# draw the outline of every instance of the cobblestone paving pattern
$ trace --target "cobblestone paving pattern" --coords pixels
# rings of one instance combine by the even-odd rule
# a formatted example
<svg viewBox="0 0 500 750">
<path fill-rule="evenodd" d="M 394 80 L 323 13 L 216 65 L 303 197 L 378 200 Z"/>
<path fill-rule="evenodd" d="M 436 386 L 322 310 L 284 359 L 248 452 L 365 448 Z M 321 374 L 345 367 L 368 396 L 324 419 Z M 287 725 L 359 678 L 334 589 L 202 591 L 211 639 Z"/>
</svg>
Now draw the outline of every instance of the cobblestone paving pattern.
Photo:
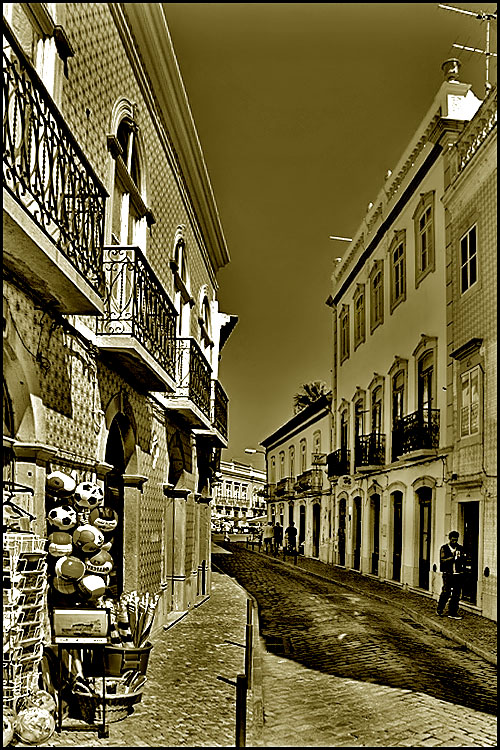
<svg viewBox="0 0 500 750">
<path fill-rule="evenodd" d="M 496 746 L 496 670 L 494 666 L 438 632 L 418 624 L 394 605 L 327 581 L 318 580 L 299 569 L 233 544 L 230 548 L 233 555 L 214 555 L 215 564 L 239 581 L 259 602 L 261 632 L 267 648 L 262 664 L 265 719 L 261 745 L 272 746 L 462 746 Z"/>
<path fill-rule="evenodd" d="M 244 672 L 244 649 L 232 643 L 245 644 L 246 608 L 247 594 L 231 579 L 219 573 L 213 573 L 211 598 L 167 631 L 160 632 L 154 641 L 147 672 L 147 679 L 141 703 L 137 704 L 133 713 L 124 720 L 109 724 L 109 739 L 98 738 L 97 732 L 62 731 L 60 735 L 54 734 L 45 746 L 60 747 L 235 747 L 235 687 L 217 679 L 218 674 L 235 682 L 237 674 Z M 248 710 L 248 723 L 252 722 L 250 700 Z"/>
</svg>

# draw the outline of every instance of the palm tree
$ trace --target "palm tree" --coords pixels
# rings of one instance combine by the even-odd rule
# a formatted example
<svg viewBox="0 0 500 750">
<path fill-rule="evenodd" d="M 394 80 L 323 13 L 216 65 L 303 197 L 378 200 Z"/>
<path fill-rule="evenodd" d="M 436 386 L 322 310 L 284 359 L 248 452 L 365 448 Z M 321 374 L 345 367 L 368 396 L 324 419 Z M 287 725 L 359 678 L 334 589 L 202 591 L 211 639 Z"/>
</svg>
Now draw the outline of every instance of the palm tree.
<svg viewBox="0 0 500 750">
<path fill-rule="evenodd" d="M 295 395 L 293 400 L 294 408 L 294 414 L 296 414 L 300 411 L 324 396 L 331 396 L 331 391 L 323 381 L 314 381 L 312 382 L 303 384 L 300 391 Z"/>
</svg>

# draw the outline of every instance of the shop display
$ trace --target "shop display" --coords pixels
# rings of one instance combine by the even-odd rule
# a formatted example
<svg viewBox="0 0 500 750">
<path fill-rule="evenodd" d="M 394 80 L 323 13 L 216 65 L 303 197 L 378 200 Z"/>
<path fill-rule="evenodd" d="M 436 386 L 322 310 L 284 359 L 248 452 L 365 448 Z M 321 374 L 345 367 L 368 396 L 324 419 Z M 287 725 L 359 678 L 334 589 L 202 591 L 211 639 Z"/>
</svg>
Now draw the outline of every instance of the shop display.
<svg viewBox="0 0 500 750">
<path fill-rule="evenodd" d="M 78 484 L 74 491 L 74 502 L 78 509 L 94 509 L 102 503 L 104 499 L 104 494 L 102 488 L 97 484 L 89 482 L 83 482 Z"/>
<path fill-rule="evenodd" d="M 77 524 L 77 514 L 74 508 L 67 504 L 57 506 L 49 510 L 47 517 L 48 522 L 62 531 L 68 530 L 74 528 Z"/>
<path fill-rule="evenodd" d="M 49 493 L 54 495 L 57 497 L 66 497 L 72 494 L 76 488 L 76 482 L 73 477 L 60 471 L 54 471 L 47 476 L 46 481 L 46 488 Z"/>
<path fill-rule="evenodd" d="M 54 532 L 48 536 L 48 540 L 49 544 L 48 549 L 49 554 L 55 557 L 60 557 L 70 555 L 73 549 L 73 543 L 72 536 L 66 532 Z"/>
<path fill-rule="evenodd" d="M 101 506 L 92 510 L 89 517 L 90 523 L 100 530 L 104 533 L 108 533 L 114 530 L 118 523 L 118 515 L 111 507 Z"/>
<path fill-rule="evenodd" d="M 83 524 L 78 526 L 73 533 L 73 544 L 85 554 L 91 554 L 99 551 L 104 543 L 104 537 L 102 532 L 94 526 L 90 524 Z"/>
</svg>

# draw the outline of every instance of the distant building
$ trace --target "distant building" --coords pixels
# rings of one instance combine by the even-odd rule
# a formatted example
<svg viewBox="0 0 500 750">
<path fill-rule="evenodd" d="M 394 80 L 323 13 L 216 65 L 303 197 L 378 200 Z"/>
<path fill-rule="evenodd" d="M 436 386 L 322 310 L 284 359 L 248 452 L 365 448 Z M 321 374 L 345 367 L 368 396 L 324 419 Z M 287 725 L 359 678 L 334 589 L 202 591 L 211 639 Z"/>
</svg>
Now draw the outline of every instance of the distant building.
<svg viewBox="0 0 500 750">
<path fill-rule="evenodd" d="M 266 494 L 269 520 L 278 521 L 285 529 L 293 519 L 298 531 L 297 544 L 307 556 L 326 558 L 332 520 L 330 501 L 330 488 L 326 473 L 326 456 L 330 449 L 331 415 L 331 397 L 328 393 L 299 411 L 273 433 L 261 441 L 266 451 L 267 477 Z"/>
<path fill-rule="evenodd" d="M 263 495 L 266 479 L 265 471 L 256 469 L 252 466 L 233 461 L 231 462 L 221 461 L 218 482 L 214 485 L 211 522 L 213 530 L 222 530 L 229 529 L 236 532 L 240 530 L 247 529 L 250 522 L 254 522 L 266 514 L 266 502 Z"/>
</svg>

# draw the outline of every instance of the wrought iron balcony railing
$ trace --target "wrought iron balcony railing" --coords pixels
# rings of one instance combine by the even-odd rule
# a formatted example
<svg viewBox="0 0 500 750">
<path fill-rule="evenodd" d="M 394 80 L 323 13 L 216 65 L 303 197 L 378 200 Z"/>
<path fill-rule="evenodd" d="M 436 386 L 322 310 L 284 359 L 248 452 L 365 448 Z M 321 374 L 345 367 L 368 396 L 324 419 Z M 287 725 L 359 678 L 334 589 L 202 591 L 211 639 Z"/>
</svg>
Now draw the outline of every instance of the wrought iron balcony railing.
<svg viewBox="0 0 500 750">
<path fill-rule="evenodd" d="M 104 281 L 102 257 L 106 190 L 102 185 L 34 68 L 17 43 L 8 26 L 4 23 L 3 49 L 4 81 L 3 143 L 4 147 L 4 187 L 32 218 L 40 229 L 51 239 L 57 248 L 100 297 L 104 293 Z"/>
<path fill-rule="evenodd" d="M 228 432 L 228 398 L 219 381 L 214 379 L 212 380 L 213 394 L 212 417 L 212 423 L 215 429 L 221 434 L 223 438 L 227 438 Z"/>
<path fill-rule="evenodd" d="M 331 453 L 327 457 L 327 469 L 328 477 L 332 477 L 350 474 L 350 451 L 346 448 L 343 447 Z"/>
<path fill-rule="evenodd" d="M 273 500 L 276 495 L 276 483 L 268 483 L 264 485 L 263 489 L 258 491 L 257 495 L 264 497 L 266 501 Z"/>
<path fill-rule="evenodd" d="M 296 492 L 313 491 L 318 491 L 322 490 L 323 480 L 322 468 L 318 467 L 307 470 L 298 476 L 294 487 Z"/>
<path fill-rule="evenodd" d="M 373 432 L 366 435 L 357 436 L 355 442 L 355 467 L 380 466 L 385 464 L 385 450 L 386 442 L 385 435 L 377 432 Z"/>
<path fill-rule="evenodd" d="M 140 250 L 136 247 L 108 246 L 104 252 L 104 268 L 106 285 L 103 316 L 97 320 L 97 333 L 107 341 L 106 347 L 112 350 L 124 349 L 124 341 L 130 339 L 139 344 L 147 355 L 153 358 L 153 364 L 158 363 L 165 373 L 173 380 L 176 375 L 176 319 L 177 313 L 170 299 Z M 162 390 L 152 386 L 150 390 Z"/>
<path fill-rule="evenodd" d="M 393 460 L 402 455 L 419 450 L 428 449 L 435 449 L 439 447 L 440 416 L 439 409 L 425 409 L 414 412 L 399 419 L 395 420 L 392 431 L 392 456 Z"/>
<path fill-rule="evenodd" d="M 176 402 L 180 402 L 194 404 L 207 419 L 207 424 L 210 420 L 211 398 L 211 369 L 196 340 L 191 338 L 182 338 L 177 340 L 176 388 L 174 393 L 168 395 L 169 401 L 175 406 Z"/>
<path fill-rule="evenodd" d="M 287 477 L 278 481 L 276 488 L 276 496 L 285 496 L 294 494 L 295 481 L 295 477 Z"/>
</svg>

